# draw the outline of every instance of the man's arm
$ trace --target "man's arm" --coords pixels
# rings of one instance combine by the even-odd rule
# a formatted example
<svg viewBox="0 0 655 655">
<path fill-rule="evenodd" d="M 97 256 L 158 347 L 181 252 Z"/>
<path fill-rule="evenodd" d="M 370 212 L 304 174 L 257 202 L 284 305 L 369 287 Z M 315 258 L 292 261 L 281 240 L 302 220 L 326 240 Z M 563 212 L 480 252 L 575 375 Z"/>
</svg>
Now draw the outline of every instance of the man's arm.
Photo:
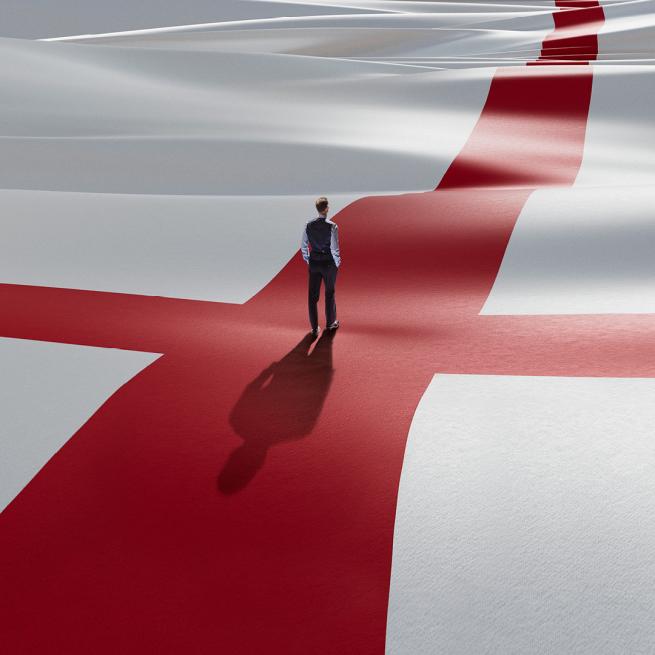
<svg viewBox="0 0 655 655">
<path fill-rule="evenodd" d="M 309 263 L 309 257 L 308 238 L 306 228 L 303 231 L 301 243 L 301 250 L 303 258 L 306 263 Z"/>
<path fill-rule="evenodd" d="M 331 235 L 331 242 L 330 247 L 333 258 L 338 268 L 341 261 L 339 247 L 338 231 L 338 227 L 335 223 L 332 228 Z"/>
</svg>

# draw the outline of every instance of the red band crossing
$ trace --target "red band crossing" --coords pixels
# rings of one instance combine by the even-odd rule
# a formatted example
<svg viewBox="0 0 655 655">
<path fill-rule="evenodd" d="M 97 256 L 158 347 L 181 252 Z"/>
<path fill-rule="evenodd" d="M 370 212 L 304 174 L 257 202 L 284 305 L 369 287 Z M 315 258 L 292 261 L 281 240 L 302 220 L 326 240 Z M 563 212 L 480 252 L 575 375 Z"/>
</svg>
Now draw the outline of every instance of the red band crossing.
<svg viewBox="0 0 655 655">
<path fill-rule="evenodd" d="M 655 374 L 647 354 L 654 345 L 655 323 L 649 316 L 502 317 L 477 315 L 493 283 L 517 216 L 533 188 L 572 184 L 580 164 L 592 83 L 590 67 L 500 69 L 495 76 L 479 123 L 435 192 L 360 199 L 339 214 L 345 258 L 337 293 L 341 332 L 323 336 L 306 357 L 306 271 L 298 253 L 257 296 L 242 306 L 10 285 L 0 287 L 3 335 L 166 353 L 108 400 L 2 514 L 7 636 L 12 652 L 88 652 L 367 653 L 383 653 L 396 495 L 406 437 L 418 401 L 435 372 L 637 376 Z M 589 14 L 598 28 L 599 3 L 586 3 Z M 554 43 L 546 40 L 542 58 Z"/>
</svg>

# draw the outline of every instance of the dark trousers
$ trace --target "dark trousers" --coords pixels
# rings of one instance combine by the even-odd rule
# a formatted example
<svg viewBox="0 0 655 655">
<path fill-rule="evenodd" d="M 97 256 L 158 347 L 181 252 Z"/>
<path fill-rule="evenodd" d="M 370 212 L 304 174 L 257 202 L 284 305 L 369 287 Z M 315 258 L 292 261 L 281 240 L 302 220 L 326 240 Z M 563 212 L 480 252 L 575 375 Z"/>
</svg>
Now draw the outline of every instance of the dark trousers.
<svg viewBox="0 0 655 655">
<path fill-rule="evenodd" d="M 338 267 L 333 261 L 310 261 L 309 266 L 309 282 L 308 297 L 309 319 L 312 329 L 318 328 L 318 321 L 317 304 L 319 299 L 321 280 L 323 280 L 325 291 L 325 305 L 326 325 L 329 327 L 336 319 L 335 287 Z"/>
</svg>

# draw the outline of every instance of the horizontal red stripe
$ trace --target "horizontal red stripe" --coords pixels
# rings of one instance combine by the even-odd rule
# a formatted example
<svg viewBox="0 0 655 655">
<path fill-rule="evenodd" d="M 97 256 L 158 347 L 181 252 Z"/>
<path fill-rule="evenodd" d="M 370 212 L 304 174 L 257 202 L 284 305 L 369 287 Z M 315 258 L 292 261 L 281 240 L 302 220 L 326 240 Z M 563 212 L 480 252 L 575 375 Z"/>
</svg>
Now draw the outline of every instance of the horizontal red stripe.
<svg viewBox="0 0 655 655">
<path fill-rule="evenodd" d="M 49 463 L 2 515 L 5 646 L 12 652 L 114 653 L 118 652 L 383 653 L 395 506 L 405 441 L 416 405 L 434 372 L 595 375 L 651 373 L 644 351 L 650 347 L 653 319 L 616 317 L 482 317 L 477 314 L 491 287 L 517 216 L 533 187 L 573 182 L 580 162 L 592 71 L 559 72 L 533 68 L 497 71 L 479 125 L 435 192 L 361 199 L 339 213 L 344 259 L 336 289 L 343 330 L 322 337 L 307 356 L 310 340 L 300 336 L 306 326 L 306 268 L 297 254 L 257 297 L 241 306 L 5 285 L 0 288 L 0 324 L 5 335 L 165 352 L 164 356 L 117 392 Z"/>
</svg>

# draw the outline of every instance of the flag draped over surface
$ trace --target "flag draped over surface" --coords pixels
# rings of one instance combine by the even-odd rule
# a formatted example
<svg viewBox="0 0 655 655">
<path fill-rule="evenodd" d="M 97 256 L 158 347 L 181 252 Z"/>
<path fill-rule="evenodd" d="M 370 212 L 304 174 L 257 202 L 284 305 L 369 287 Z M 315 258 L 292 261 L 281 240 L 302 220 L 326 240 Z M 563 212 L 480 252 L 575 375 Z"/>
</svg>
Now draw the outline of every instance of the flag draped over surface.
<svg viewBox="0 0 655 655">
<path fill-rule="evenodd" d="M 48 33 L 0 40 L 3 85 L 0 271 L 0 358 L 4 370 L 1 479 L 2 633 L 9 652 L 198 653 L 646 652 L 653 644 L 653 447 L 651 443 L 655 289 L 653 116 L 655 1 L 536 0 L 528 2 L 332 2 L 226 3 L 231 13 L 207 20 L 203 3 L 190 3 L 195 23 L 161 27 L 175 15 L 160 7 L 150 26 L 129 14 L 122 30 L 91 23 L 94 34 Z M 342 327 L 315 340 L 307 332 L 307 272 L 298 248 L 317 195 L 327 195 L 342 240 L 336 302 Z"/>
</svg>

